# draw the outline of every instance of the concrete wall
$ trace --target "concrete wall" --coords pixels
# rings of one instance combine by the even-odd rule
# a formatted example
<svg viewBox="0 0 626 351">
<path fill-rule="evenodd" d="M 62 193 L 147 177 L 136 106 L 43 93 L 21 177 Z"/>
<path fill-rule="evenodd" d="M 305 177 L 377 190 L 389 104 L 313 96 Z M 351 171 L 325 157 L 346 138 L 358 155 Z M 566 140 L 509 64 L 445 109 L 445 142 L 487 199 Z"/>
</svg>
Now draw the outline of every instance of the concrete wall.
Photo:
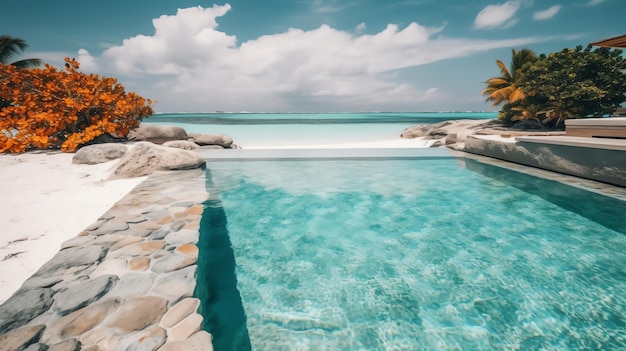
<svg viewBox="0 0 626 351">
<path fill-rule="evenodd" d="M 465 151 L 467 152 L 504 160 L 516 163 L 607 183 L 620 186 L 626 188 L 626 151 L 612 150 L 597 148 L 545 144 L 534 142 L 505 142 L 492 139 L 469 136 L 465 142 Z"/>
</svg>

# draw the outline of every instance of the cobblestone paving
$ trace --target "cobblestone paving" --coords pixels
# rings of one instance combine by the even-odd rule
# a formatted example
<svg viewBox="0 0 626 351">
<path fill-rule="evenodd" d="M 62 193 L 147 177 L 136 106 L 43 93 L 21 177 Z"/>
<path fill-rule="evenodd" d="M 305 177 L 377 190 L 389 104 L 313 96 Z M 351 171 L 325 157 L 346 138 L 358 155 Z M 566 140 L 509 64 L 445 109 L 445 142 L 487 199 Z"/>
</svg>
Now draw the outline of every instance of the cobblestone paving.
<svg viewBox="0 0 626 351">
<path fill-rule="evenodd" d="M 200 330 L 202 318 L 198 312 L 199 300 L 193 297 L 198 249 L 199 225 L 203 210 L 203 203 L 207 198 L 204 172 L 200 170 L 154 173 L 118 202 L 97 221 L 73 238 L 63 243 L 61 250 L 24 283 L 20 289 L 0 307 L 0 350 L 46 350 L 50 351 L 97 350 L 212 350 L 210 333 Z"/>
</svg>

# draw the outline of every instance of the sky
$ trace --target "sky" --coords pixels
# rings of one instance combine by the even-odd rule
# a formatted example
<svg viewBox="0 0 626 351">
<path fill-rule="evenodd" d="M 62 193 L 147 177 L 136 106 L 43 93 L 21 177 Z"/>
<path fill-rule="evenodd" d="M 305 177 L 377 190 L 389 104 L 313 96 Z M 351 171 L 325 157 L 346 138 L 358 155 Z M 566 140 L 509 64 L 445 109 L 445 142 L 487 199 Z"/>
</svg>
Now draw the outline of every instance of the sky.
<svg viewBox="0 0 626 351">
<path fill-rule="evenodd" d="M 62 67 L 64 57 L 74 57 L 81 63 L 81 71 L 116 78 L 128 90 L 155 101 L 155 112 L 340 112 L 385 111 L 413 112 L 430 111 L 493 111 L 480 93 L 487 79 L 500 73 L 495 60 L 510 62 L 511 49 L 529 48 L 539 54 L 559 51 L 626 33 L 623 23 L 626 0 L 313 0 L 233 0 L 226 2 L 179 0 L 41 1 L 0 0 L 3 10 L 0 14 L 0 35 L 8 35 L 26 40 L 29 46 L 22 57 L 36 57 L 53 66 Z"/>
</svg>

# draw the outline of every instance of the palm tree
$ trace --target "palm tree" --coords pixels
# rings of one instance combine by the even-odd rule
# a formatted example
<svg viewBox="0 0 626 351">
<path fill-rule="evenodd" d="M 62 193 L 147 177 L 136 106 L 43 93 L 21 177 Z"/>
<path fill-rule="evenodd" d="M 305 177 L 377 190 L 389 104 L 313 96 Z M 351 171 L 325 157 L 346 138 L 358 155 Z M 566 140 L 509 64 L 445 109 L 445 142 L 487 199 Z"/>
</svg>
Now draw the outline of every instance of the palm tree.
<svg viewBox="0 0 626 351">
<path fill-rule="evenodd" d="M 20 60 L 11 62 L 14 56 L 18 55 L 28 47 L 25 40 L 8 36 L 0 36 L 0 64 L 9 64 L 15 66 L 19 68 L 27 68 L 40 66 L 42 63 L 41 59 L 35 58 L 24 59 Z"/>
<path fill-rule="evenodd" d="M 512 107 L 513 114 L 511 117 L 511 121 L 519 121 L 532 120 L 536 122 L 539 127 L 544 128 L 542 120 L 548 111 L 544 111 L 544 106 L 541 104 L 535 102 L 531 102 L 526 99 L 520 104 L 516 106 Z"/>
<path fill-rule="evenodd" d="M 556 120 L 555 126 L 563 125 L 565 119 L 580 117 L 580 113 L 584 106 L 580 106 L 576 100 L 557 99 L 548 102 L 546 108 L 545 114 L 546 118 L 545 118 L 544 122 L 548 122 Z"/>
<path fill-rule="evenodd" d="M 498 60 L 496 62 L 501 71 L 501 76 L 493 77 L 486 81 L 487 87 L 480 93 L 487 96 L 486 102 L 493 101 L 492 106 L 496 106 L 505 103 L 513 103 L 521 100 L 525 98 L 525 94 L 518 85 L 521 77 L 521 68 L 525 63 L 534 61 L 536 57 L 535 53 L 531 50 L 527 49 L 523 49 L 519 51 L 512 49 L 512 60 L 509 69 L 502 61 Z"/>
<path fill-rule="evenodd" d="M 40 59 L 36 58 L 23 59 L 21 60 L 11 62 L 14 56 L 18 55 L 28 47 L 25 40 L 4 35 L 0 37 L 0 64 L 5 64 L 12 65 L 20 69 L 40 66 L 42 63 Z M 0 109 L 11 105 L 11 100 L 0 96 Z"/>
</svg>

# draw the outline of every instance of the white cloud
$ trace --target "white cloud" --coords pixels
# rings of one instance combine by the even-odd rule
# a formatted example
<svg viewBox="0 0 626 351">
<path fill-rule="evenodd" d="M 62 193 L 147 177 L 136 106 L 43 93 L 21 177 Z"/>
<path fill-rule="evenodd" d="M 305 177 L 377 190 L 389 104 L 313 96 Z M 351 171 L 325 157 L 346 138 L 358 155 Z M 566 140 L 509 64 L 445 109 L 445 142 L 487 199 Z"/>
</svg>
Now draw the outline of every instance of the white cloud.
<svg viewBox="0 0 626 351">
<path fill-rule="evenodd" d="M 479 29 L 508 28 L 516 24 L 518 20 L 514 18 L 514 16 L 521 6 L 521 0 L 514 0 L 512 1 L 508 1 L 502 4 L 493 5 L 489 5 L 479 12 L 474 21 L 474 27 Z"/>
<path fill-rule="evenodd" d="M 360 34 L 364 32 L 366 28 L 366 25 L 363 21 L 356 26 L 355 32 L 358 34 Z"/>
<path fill-rule="evenodd" d="M 80 64 L 80 70 L 84 72 L 92 72 L 97 71 L 98 68 L 94 58 L 88 51 L 84 49 L 80 49 L 78 52 L 78 57 L 76 58 L 77 60 Z"/>
<path fill-rule="evenodd" d="M 226 14 L 231 6 L 225 5 L 205 9 L 200 7 L 179 10 L 176 15 L 164 16 L 154 20 L 155 34 L 150 36 L 138 35 L 106 50 L 101 57 L 96 59 L 101 71 L 119 78 L 129 90 L 137 91 L 141 95 L 158 101 L 157 111 L 242 111 L 330 111 L 402 109 L 407 110 L 419 110 L 418 104 L 443 98 L 446 93 L 435 88 L 420 87 L 416 83 L 402 82 L 397 70 L 447 59 L 462 57 L 497 48 L 517 47 L 553 39 L 548 37 L 538 38 L 533 37 L 507 40 L 483 40 L 442 38 L 432 39 L 445 28 L 427 28 L 414 22 L 403 28 L 390 24 L 377 34 L 355 34 L 325 25 L 309 31 L 293 28 L 283 33 L 264 36 L 238 44 L 236 37 L 217 30 L 217 18 Z"/>
<path fill-rule="evenodd" d="M 104 51 L 104 57 L 110 59 L 116 70 L 126 74 L 178 74 L 201 63 L 209 63 L 217 65 L 228 65 L 230 53 L 236 45 L 236 38 L 216 30 L 217 26 L 216 18 L 222 16 L 230 9 L 230 5 L 214 6 L 210 8 L 195 7 L 178 10 L 176 15 L 164 15 L 152 21 L 156 31 L 153 36 L 140 35 L 124 40 L 122 46 L 114 46 Z"/>
<path fill-rule="evenodd" d="M 28 54 L 28 57 L 32 57 L 41 59 L 44 63 L 60 68 L 64 67 L 64 57 L 72 57 L 72 55 L 66 52 L 48 51 L 46 52 L 32 52 Z"/>
<path fill-rule="evenodd" d="M 538 11 L 533 14 L 533 19 L 538 20 L 544 20 L 549 19 L 553 17 L 559 12 L 562 7 L 561 5 L 555 5 L 543 11 Z"/>
</svg>

